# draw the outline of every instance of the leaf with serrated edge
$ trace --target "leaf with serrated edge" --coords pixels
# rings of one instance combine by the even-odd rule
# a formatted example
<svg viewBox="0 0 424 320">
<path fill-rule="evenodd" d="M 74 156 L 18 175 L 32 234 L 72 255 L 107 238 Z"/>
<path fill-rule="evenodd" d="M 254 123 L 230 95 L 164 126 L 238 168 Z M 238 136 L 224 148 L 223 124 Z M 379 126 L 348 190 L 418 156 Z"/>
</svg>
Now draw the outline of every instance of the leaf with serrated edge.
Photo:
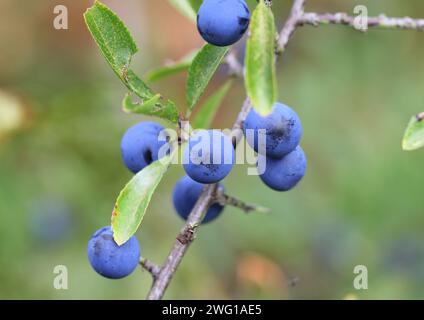
<svg viewBox="0 0 424 320">
<path fill-rule="evenodd" d="M 211 124 L 223 100 L 227 94 L 232 84 L 232 80 L 229 80 L 221 86 L 215 93 L 211 95 L 199 109 L 199 111 L 193 121 L 193 127 L 196 129 L 204 129 L 208 128 Z"/>
<path fill-rule="evenodd" d="M 111 67 L 128 89 L 134 93 L 144 101 L 153 99 L 157 95 L 130 69 L 130 65 L 133 55 L 137 53 L 138 49 L 130 33 L 124 24 L 115 13 L 106 6 L 97 1 L 94 5 L 85 12 L 84 16 L 87 26 L 104 57 Z M 159 100 L 157 104 L 151 105 L 155 109 L 151 110 L 146 107 L 139 109 L 145 112 L 143 114 L 151 115 L 154 114 L 177 123 L 178 117 L 174 115 L 179 113 L 174 103 L 167 103 L 163 104 Z M 171 115 L 171 119 L 166 117 Z"/>
<path fill-rule="evenodd" d="M 409 151 L 415 150 L 424 147 L 424 119 L 420 120 L 422 118 L 419 116 L 414 116 L 410 121 L 405 132 L 402 144 L 404 150 Z M 424 112 L 422 115 L 424 116 Z"/>
<path fill-rule="evenodd" d="M 130 63 L 133 55 L 139 51 L 130 33 L 124 24 L 113 11 L 104 5 L 97 1 L 96 1 L 94 5 L 85 12 L 84 16 L 90 31 L 92 32 L 94 39 L 100 48 L 102 53 L 111 66 L 119 74 L 122 69 Z"/>
<path fill-rule="evenodd" d="M 119 195 L 114 208 L 111 221 L 115 243 L 121 245 L 128 241 L 135 233 L 140 225 L 143 219 L 154 192 L 168 168 L 171 161 L 171 156 L 167 156 L 159 160 L 154 162 L 135 175 L 124 188 Z"/>
<path fill-rule="evenodd" d="M 137 77 L 133 71 L 129 69 L 132 57 L 139 51 L 130 33 L 127 28 L 117 15 L 106 6 L 97 1 L 94 5 L 85 12 L 84 16 L 87 26 L 99 48 L 102 54 L 113 70 L 129 89 L 133 91 L 142 98 L 150 97 L 154 95 L 152 91 Z"/>
<path fill-rule="evenodd" d="M 276 32 L 274 18 L 273 14 L 270 8 L 261 0 L 253 13 L 249 30 L 249 37 L 247 41 L 245 64 L 246 68 L 245 84 L 247 93 L 252 102 L 252 104 L 257 112 L 262 115 L 266 115 L 272 112 L 273 106 L 277 100 L 277 84 L 276 75 L 275 50 L 275 38 Z"/>
<path fill-rule="evenodd" d="M 221 62 L 228 51 L 228 47 L 219 47 L 208 44 L 206 44 L 197 55 L 194 59 L 189 69 L 188 79 L 187 80 L 186 95 L 189 111 L 191 111 L 200 98 Z"/>
</svg>

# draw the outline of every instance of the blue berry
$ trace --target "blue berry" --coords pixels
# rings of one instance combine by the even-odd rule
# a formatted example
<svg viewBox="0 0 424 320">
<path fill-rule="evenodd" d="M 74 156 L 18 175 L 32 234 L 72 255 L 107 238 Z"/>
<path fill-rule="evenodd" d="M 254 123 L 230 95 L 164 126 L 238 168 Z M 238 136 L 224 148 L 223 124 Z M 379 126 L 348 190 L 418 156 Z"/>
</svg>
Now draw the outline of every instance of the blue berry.
<svg viewBox="0 0 424 320">
<path fill-rule="evenodd" d="M 143 122 L 133 126 L 127 130 L 122 139 L 121 144 L 121 152 L 123 161 L 129 170 L 130 170 L 134 173 L 137 173 L 150 164 L 159 159 L 159 150 L 168 142 L 159 140 L 160 132 L 164 130 L 162 126 L 153 122 Z"/>
<path fill-rule="evenodd" d="M 186 220 L 194 207 L 203 190 L 204 185 L 193 180 L 189 176 L 184 176 L 177 182 L 174 188 L 173 195 L 173 202 L 175 209 L 179 215 L 181 217 Z M 216 219 L 220 215 L 224 208 L 225 207 L 215 202 L 208 210 L 202 223 L 207 223 Z M 218 187 L 224 189 L 224 187 L 221 183 Z"/>
<path fill-rule="evenodd" d="M 88 243 L 88 257 L 92 267 L 98 273 L 106 278 L 115 279 L 119 279 L 130 275 L 138 265 L 140 257 L 140 250 L 138 241 L 134 235 L 124 244 L 118 247 L 113 238 L 113 232 L 110 226 L 107 226 L 96 231 Z"/>
<path fill-rule="evenodd" d="M 269 157 L 276 158 L 280 158 L 294 150 L 299 144 L 302 134 L 302 129 L 301 122 L 297 114 L 289 107 L 281 103 L 275 103 L 272 113 L 264 117 L 260 116 L 253 108 L 248 115 L 244 124 L 244 128 L 246 139 L 250 146 L 258 153 L 265 154 Z M 259 138 L 260 134 L 260 130 L 265 130 L 265 138 Z M 264 141 L 266 142 L 266 146 L 264 145 Z"/>
<path fill-rule="evenodd" d="M 184 168 L 188 176 L 199 183 L 208 184 L 215 183 L 222 180 L 230 173 L 235 161 L 235 153 L 234 148 L 229 138 L 228 138 L 221 132 L 217 130 L 198 130 L 189 140 L 188 145 L 183 154 L 183 158 Z"/>
<path fill-rule="evenodd" d="M 248 28 L 250 20 L 250 12 L 245 0 L 204 0 L 198 12 L 197 21 L 198 30 L 205 41 L 213 45 L 220 46 L 229 46 L 240 40 Z"/>
<path fill-rule="evenodd" d="M 306 171 L 307 163 L 305 155 L 301 147 L 297 147 L 296 149 L 281 159 L 275 159 L 265 156 L 259 155 L 258 166 L 266 164 L 265 171 L 260 177 L 265 184 L 276 191 L 288 191 L 295 187 L 300 182 L 304 176 Z"/>
</svg>

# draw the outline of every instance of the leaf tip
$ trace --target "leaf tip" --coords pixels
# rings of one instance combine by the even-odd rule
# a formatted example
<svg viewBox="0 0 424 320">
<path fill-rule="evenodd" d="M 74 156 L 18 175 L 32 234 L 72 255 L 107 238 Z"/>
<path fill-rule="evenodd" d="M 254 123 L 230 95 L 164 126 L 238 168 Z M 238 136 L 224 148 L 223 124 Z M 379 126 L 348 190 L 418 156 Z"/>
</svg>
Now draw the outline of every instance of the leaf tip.
<svg viewBox="0 0 424 320">
<path fill-rule="evenodd" d="M 424 147 L 424 143 L 413 143 L 409 141 L 406 139 L 404 139 L 402 143 L 402 147 L 403 151 L 414 151 L 423 147 Z"/>
<path fill-rule="evenodd" d="M 405 151 L 411 151 L 414 149 L 411 149 L 411 147 L 405 139 L 402 142 L 402 150 Z"/>
<path fill-rule="evenodd" d="M 115 243 L 119 246 L 121 246 L 127 242 L 127 240 L 124 240 L 117 236 L 118 235 L 114 232 L 113 231 L 113 236 Z"/>
<path fill-rule="evenodd" d="M 87 23 L 87 18 L 89 14 L 93 9 L 96 4 L 95 2 L 93 5 L 93 6 L 87 8 L 83 14 L 84 19 Z"/>
<path fill-rule="evenodd" d="M 272 107 L 271 109 L 265 108 L 267 109 L 255 109 L 255 110 L 261 117 L 265 117 L 271 114 L 272 112 Z"/>
<path fill-rule="evenodd" d="M 111 226 L 113 234 L 113 238 L 115 242 L 118 246 L 120 246 L 124 244 L 129 240 L 124 238 L 115 230 L 116 228 L 116 219 L 118 215 L 118 212 L 115 205 L 114 211 L 113 209 L 112 213 L 111 222 Z"/>
</svg>

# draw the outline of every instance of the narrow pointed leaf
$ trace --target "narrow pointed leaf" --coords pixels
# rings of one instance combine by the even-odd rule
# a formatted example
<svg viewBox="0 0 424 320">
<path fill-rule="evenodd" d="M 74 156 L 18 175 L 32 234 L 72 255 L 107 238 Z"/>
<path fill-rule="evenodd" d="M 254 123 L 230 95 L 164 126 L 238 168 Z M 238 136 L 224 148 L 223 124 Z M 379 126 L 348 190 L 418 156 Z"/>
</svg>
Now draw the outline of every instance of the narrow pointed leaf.
<svg viewBox="0 0 424 320">
<path fill-rule="evenodd" d="M 96 1 L 93 6 L 86 11 L 84 15 L 86 24 L 101 52 L 112 69 L 130 91 L 134 93 L 144 101 L 154 98 L 156 95 L 135 73 L 130 67 L 132 57 L 137 53 L 138 49 L 130 33 L 124 24 L 114 12 L 100 2 Z M 154 114 L 162 117 L 179 111 L 174 104 L 164 104 L 160 101 L 154 105 L 155 110 L 150 110 L 146 107 L 142 109 L 144 113 L 149 115 Z M 163 111 L 158 111 L 159 108 L 168 109 Z M 169 112 L 170 108 L 174 108 L 173 112 Z M 175 117 L 166 119 L 173 121 Z"/>
<path fill-rule="evenodd" d="M 121 70 L 130 63 L 132 57 L 138 50 L 137 46 L 128 30 L 122 21 L 118 18 L 116 14 L 107 7 L 99 2 L 96 1 L 92 7 L 88 9 L 84 15 L 87 25 L 102 53 L 113 69 L 119 75 Z"/>
<path fill-rule="evenodd" d="M 402 145 L 404 150 L 409 151 L 415 150 L 424 147 L 424 113 L 417 116 L 412 117 L 408 125 L 404 136 Z"/>
<path fill-rule="evenodd" d="M 214 94 L 212 94 L 200 108 L 193 122 L 193 127 L 196 129 L 204 129 L 209 128 L 216 114 L 219 109 L 219 107 L 230 89 L 232 84 L 232 79 L 223 84 Z"/>
<path fill-rule="evenodd" d="M 188 70 L 194 58 L 198 54 L 198 50 L 190 53 L 179 61 L 153 70 L 145 75 L 145 79 L 150 82 L 158 81 L 162 79 L 179 73 Z"/>
<path fill-rule="evenodd" d="M 261 0 L 254 11 L 251 19 L 249 31 L 249 37 L 247 41 L 247 45 L 245 62 L 246 70 L 245 84 L 247 93 L 256 111 L 262 115 L 266 115 L 270 113 L 274 104 L 277 100 L 277 87 L 275 57 L 275 42 L 276 32 L 274 18 L 273 14 L 270 8 Z"/>
<path fill-rule="evenodd" d="M 131 236 L 135 234 L 143 219 L 153 194 L 168 168 L 171 160 L 171 156 L 167 156 L 160 161 L 156 161 L 145 168 L 133 177 L 120 193 L 116 202 L 112 215 L 112 226 L 115 242 L 119 245 L 121 245 L 128 241 Z"/>
<path fill-rule="evenodd" d="M 206 44 L 196 56 L 193 61 L 189 69 L 189 73 L 187 81 L 186 96 L 189 111 L 191 111 L 200 98 L 221 62 L 228 51 L 228 47 L 219 47 L 208 44 Z"/>
<path fill-rule="evenodd" d="M 101 52 L 112 69 L 129 89 L 135 92 L 141 97 L 145 98 L 153 95 L 152 91 L 141 81 L 129 67 L 133 56 L 139 51 L 130 33 L 124 24 L 114 12 L 100 2 L 96 1 L 94 5 L 85 12 L 84 17 L 87 25 L 91 33 Z"/>
</svg>

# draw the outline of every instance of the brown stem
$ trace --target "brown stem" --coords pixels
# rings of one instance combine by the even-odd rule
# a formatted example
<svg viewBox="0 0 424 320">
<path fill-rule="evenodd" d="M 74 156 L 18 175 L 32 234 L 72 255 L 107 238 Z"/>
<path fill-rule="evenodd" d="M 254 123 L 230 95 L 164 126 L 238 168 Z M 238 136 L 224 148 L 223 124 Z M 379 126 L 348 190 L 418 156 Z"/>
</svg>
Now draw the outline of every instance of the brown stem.
<svg viewBox="0 0 424 320">
<path fill-rule="evenodd" d="M 160 270 L 160 271 L 154 279 L 152 287 L 147 297 L 148 300 L 158 300 L 162 298 L 177 268 L 181 262 L 188 248 L 195 238 L 197 231 L 197 229 L 203 219 L 204 214 L 210 205 L 215 196 L 217 185 L 207 185 L 205 188 L 187 220 L 186 224 L 181 230 L 167 259 L 164 265 Z"/>
</svg>

